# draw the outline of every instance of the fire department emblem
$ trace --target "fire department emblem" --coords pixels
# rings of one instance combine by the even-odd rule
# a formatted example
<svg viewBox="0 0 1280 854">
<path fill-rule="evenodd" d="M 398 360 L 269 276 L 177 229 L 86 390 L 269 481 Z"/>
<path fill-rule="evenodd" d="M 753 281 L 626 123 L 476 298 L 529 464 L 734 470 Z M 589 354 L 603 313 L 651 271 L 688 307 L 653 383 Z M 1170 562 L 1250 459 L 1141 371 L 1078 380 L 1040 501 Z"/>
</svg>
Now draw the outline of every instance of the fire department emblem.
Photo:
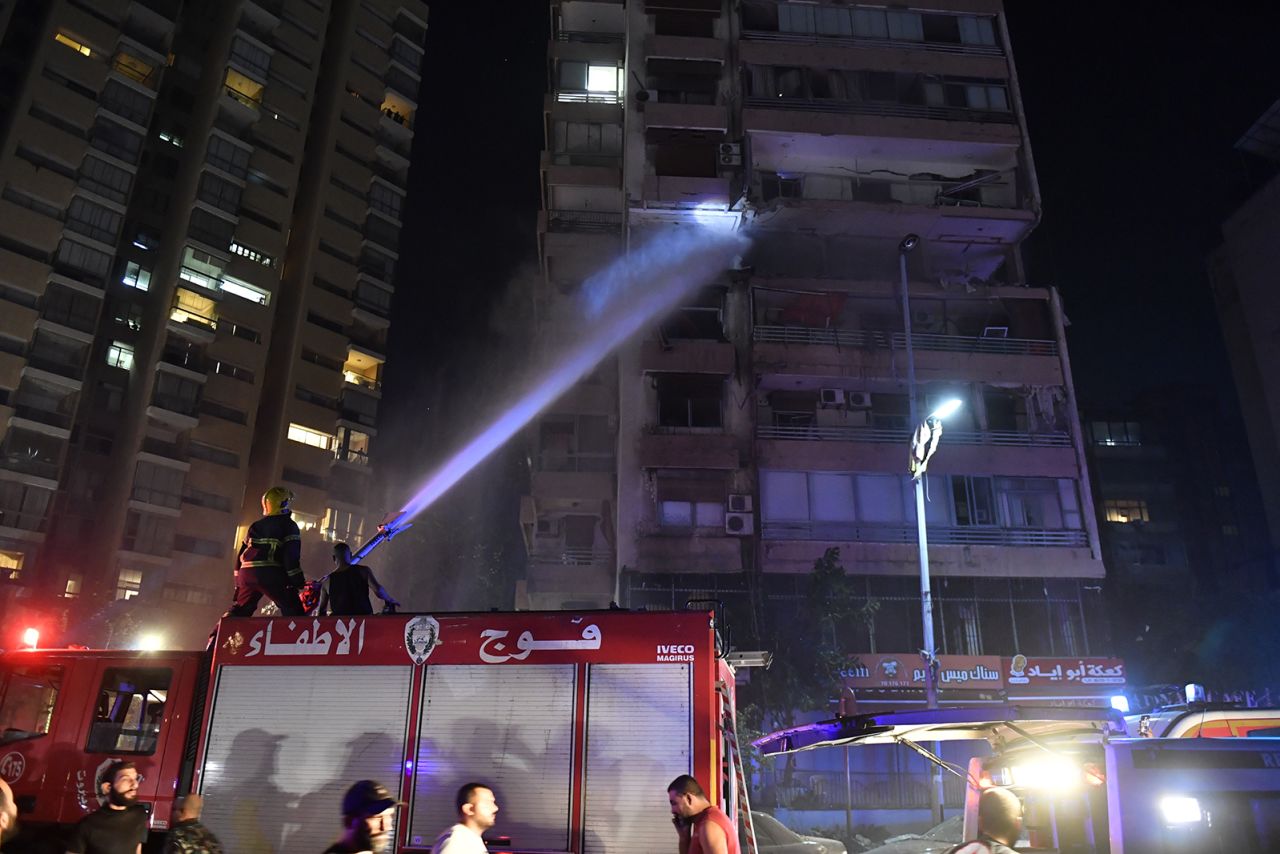
<svg viewBox="0 0 1280 854">
<path fill-rule="evenodd" d="M 228 650 L 231 655 L 236 655 L 244 644 L 245 640 L 242 634 L 238 631 L 234 633 L 224 642 L 223 647 Z"/>
<path fill-rule="evenodd" d="M 0 778 L 11 784 L 18 782 L 25 771 L 25 757 L 17 752 L 9 752 L 0 759 Z"/>
<path fill-rule="evenodd" d="M 438 621 L 434 618 L 429 616 L 417 616 L 407 622 L 404 630 L 405 648 L 415 665 L 421 665 L 441 642 L 439 638 L 440 628 Z"/>
</svg>

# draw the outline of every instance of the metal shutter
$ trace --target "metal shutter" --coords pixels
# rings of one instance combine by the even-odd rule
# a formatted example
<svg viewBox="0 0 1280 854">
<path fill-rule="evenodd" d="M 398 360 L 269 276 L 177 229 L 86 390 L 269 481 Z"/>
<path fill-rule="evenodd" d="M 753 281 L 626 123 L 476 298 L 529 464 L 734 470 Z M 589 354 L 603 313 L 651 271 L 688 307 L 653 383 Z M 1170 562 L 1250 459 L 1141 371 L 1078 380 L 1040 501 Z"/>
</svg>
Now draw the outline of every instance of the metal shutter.
<svg viewBox="0 0 1280 854">
<path fill-rule="evenodd" d="M 455 796 L 458 788 L 468 782 L 483 782 L 493 787 L 499 808 L 494 832 L 510 836 L 519 850 L 567 851 L 574 717 L 575 667 L 571 665 L 522 665 L 518 666 L 438 665 L 426 668 L 410 830 L 412 845 L 430 845 L 439 833 L 456 822 Z"/>
<path fill-rule="evenodd" d="M 677 848 L 677 836 L 672 824 L 665 786 L 679 775 L 690 773 L 692 760 L 692 709 L 690 664 L 647 664 L 643 665 L 591 665 L 588 672 L 588 694 L 585 799 L 584 854 L 669 854 Z"/>
<path fill-rule="evenodd" d="M 221 668 L 200 786 L 206 799 L 202 821 L 218 836 L 227 852 L 248 853 L 322 851 L 341 831 L 341 799 L 347 788 L 359 779 L 377 779 L 395 793 L 400 785 L 412 667 L 366 666 L 238 666 Z"/>
</svg>

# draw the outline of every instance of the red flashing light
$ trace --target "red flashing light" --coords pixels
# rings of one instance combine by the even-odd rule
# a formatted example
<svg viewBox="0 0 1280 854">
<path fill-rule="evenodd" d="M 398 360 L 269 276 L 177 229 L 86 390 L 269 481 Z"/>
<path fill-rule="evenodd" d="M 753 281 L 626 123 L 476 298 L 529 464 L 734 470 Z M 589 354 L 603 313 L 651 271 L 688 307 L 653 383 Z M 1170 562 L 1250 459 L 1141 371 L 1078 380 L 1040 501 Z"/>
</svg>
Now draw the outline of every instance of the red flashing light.
<svg viewBox="0 0 1280 854">
<path fill-rule="evenodd" d="M 23 633 L 22 639 L 24 645 L 32 649 L 37 648 L 39 640 L 40 633 L 38 629 L 34 627 L 28 627 Z"/>
</svg>

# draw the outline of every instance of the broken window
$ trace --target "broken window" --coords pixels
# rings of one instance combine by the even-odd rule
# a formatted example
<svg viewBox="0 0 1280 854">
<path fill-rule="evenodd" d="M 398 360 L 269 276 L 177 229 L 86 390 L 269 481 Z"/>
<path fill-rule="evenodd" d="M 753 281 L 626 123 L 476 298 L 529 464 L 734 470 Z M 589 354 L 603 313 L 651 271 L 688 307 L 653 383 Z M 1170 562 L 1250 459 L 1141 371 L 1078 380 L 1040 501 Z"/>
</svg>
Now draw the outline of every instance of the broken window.
<svg viewBox="0 0 1280 854">
<path fill-rule="evenodd" d="M 723 379 L 717 376 L 697 375 L 665 374 L 657 378 L 659 425 L 664 427 L 717 428 L 722 427 L 722 415 Z"/>
</svg>

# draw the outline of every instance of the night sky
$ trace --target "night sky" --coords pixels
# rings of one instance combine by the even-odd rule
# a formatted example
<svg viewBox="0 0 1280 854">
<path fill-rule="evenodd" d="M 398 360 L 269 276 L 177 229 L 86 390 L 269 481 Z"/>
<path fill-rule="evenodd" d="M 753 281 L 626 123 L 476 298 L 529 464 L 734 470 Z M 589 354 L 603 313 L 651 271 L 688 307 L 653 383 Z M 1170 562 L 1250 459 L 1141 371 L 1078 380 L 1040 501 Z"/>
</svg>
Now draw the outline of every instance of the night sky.
<svg viewBox="0 0 1280 854">
<path fill-rule="evenodd" d="M 1145 390 L 1182 381 L 1207 384 L 1235 398 L 1205 272 L 1205 254 L 1217 243 L 1218 225 L 1270 168 L 1233 150 L 1232 145 L 1280 94 L 1280 66 L 1274 60 L 1280 8 L 1258 11 L 1141 3 L 1096 3 L 1008 0 L 1008 18 L 1044 207 L 1044 219 L 1026 247 L 1030 284 L 1059 286 L 1070 322 L 1069 343 L 1079 399 L 1123 404 Z M 468 0 L 432 2 L 408 209 L 390 336 L 383 425 L 373 453 L 399 472 L 386 480 L 388 504 L 402 502 L 413 480 L 455 440 L 478 426 L 476 376 L 491 372 L 495 355 L 508 352 L 513 279 L 536 270 L 535 222 L 540 199 L 538 165 L 543 142 L 542 105 L 547 83 L 548 4 L 538 0 L 485 5 Z M 510 502 L 491 507 L 497 529 L 515 530 Z M 479 478 L 507 475 L 510 458 L 486 468 Z M 490 315 L 500 304 L 507 328 L 495 328 Z"/>
</svg>

